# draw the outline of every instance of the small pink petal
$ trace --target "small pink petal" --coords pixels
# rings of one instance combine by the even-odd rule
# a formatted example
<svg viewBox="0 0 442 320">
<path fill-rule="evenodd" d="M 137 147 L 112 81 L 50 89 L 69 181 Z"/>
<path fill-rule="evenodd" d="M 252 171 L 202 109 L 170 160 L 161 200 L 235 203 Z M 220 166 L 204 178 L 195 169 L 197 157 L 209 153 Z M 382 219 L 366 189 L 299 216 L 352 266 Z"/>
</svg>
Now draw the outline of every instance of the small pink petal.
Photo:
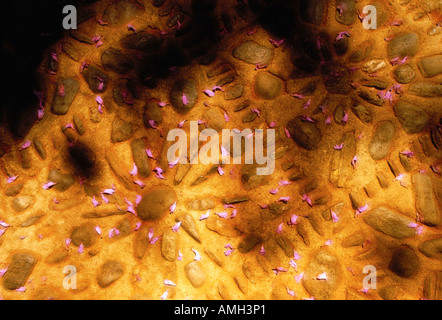
<svg viewBox="0 0 442 320">
<path fill-rule="evenodd" d="M 130 24 L 127 25 L 128 31 L 132 31 L 136 33 L 136 30 L 134 26 Z"/>
<path fill-rule="evenodd" d="M 48 182 L 43 185 L 43 189 L 46 190 L 50 189 L 52 186 L 56 185 L 56 182 L 48 181 L 50 182 Z"/>
<path fill-rule="evenodd" d="M 200 261 L 201 259 L 201 257 L 199 253 L 196 249 L 192 248 L 191 250 L 193 251 L 195 255 L 194 260 L 196 261 Z"/>
<path fill-rule="evenodd" d="M 180 221 L 176 223 L 172 228 L 173 231 L 178 232 L 178 231 L 180 227 L 182 222 Z"/>
<path fill-rule="evenodd" d="M 229 256 L 233 251 L 233 249 L 228 249 L 224 251 L 225 256 Z"/>
<path fill-rule="evenodd" d="M 182 255 L 181 251 L 178 251 L 178 255 L 177 260 L 180 261 L 181 261 L 183 256 Z"/>
<path fill-rule="evenodd" d="M 339 218 L 336 213 L 332 210 L 331 211 L 332 221 L 335 223 L 339 221 Z"/>
<path fill-rule="evenodd" d="M 299 253 L 294 250 L 294 254 L 292 255 L 294 255 L 293 259 L 296 260 L 298 260 L 302 257 L 298 254 Z"/>
<path fill-rule="evenodd" d="M 174 161 L 168 163 L 169 168 L 174 168 L 178 163 L 180 159 L 180 158 L 177 157 Z"/>
<path fill-rule="evenodd" d="M 324 243 L 324 246 L 331 246 L 332 245 L 332 241 L 333 240 L 329 239 Z"/>
<path fill-rule="evenodd" d="M 297 222 L 298 216 L 296 214 L 292 214 L 291 216 L 288 224 L 291 225 L 295 225 L 299 222 Z"/>
<path fill-rule="evenodd" d="M 306 110 L 307 110 L 311 103 L 311 99 L 310 99 L 303 105 L 303 109 Z"/>
<path fill-rule="evenodd" d="M 30 140 L 26 140 L 24 144 L 21 145 L 20 150 L 28 148 L 31 144 L 31 141 Z"/>
<path fill-rule="evenodd" d="M 72 241 L 70 238 L 66 238 L 68 239 L 65 239 L 65 244 L 67 249 L 69 249 L 70 245 Z"/>
<path fill-rule="evenodd" d="M 287 138 L 291 138 L 291 136 L 287 128 L 284 128 L 285 133 Z"/>
<path fill-rule="evenodd" d="M 152 159 L 154 159 L 153 154 L 152 156 L 152 151 L 150 149 L 146 149 L 145 151 L 148 157 Z"/>
<path fill-rule="evenodd" d="M 138 173 L 138 169 L 135 163 L 133 163 L 133 169 L 128 173 L 133 176 L 133 175 L 137 175 Z"/>
<path fill-rule="evenodd" d="M 177 202 L 175 201 L 170 207 L 169 209 L 170 213 L 173 213 L 174 212 L 176 208 Z"/>
<path fill-rule="evenodd" d="M 276 125 L 276 121 L 272 121 L 269 125 L 270 128 L 274 128 Z"/>
<path fill-rule="evenodd" d="M 8 177 L 7 180 L 7 182 L 8 184 L 13 182 L 18 178 L 18 174 L 17 176 Z"/>
<path fill-rule="evenodd" d="M 182 98 L 182 103 L 185 105 L 187 105 L 189 102 L 186 95 L 184 94 L 186 93 L 183 93 Z"/>
<path fill-rule="evenodd" d="M 325 119 L 324 123 L 327 125 L 331 124 L 331 117 L 329 116 Z"/>
<path fill-rule="evenodd" d="M 278 225 L 276 232 L 279 234 L 281 234 L 282 233 L 283 223 L 282 223 Z"/>
<path fill-rule="evenodd" d="M 251 111 L 255 113 L 259 116 L 260 116 L 260 111 L 258 109 L 254 108 L 252 108 Z"/>
<path fill-rule="evenodd" d="M 80 243 L 78 250 L 78 253 L 82 254 L 84 251 L 84 247 L 83 243 Z"/>
<path fill-rule="evenodd" d="M 226 122 L 230 121 L 230 119 L 227 113 L 225 111 L 224 114 L 224 119 Z"/>
<path fill-rule="evenodd" d="M 221 218 L 225 218 L 226 220 L 227 216 L 227 212 L 225 211 L 223 212 L 218 212 L 220 213 L 216 212 L 214 213 L 219 216 Z"/>
<path fill-rule="evenodd" d="M 277 200 L 280 202 L 282 202 L 287 203 L 290 199 L 290 197 L 288 196 L 284 196 L 286 197 L 281 197 Z"/>
<path fill-rule="evenodd" d="M 345 112 L 345 113 L 342 119 L 341 118 L 341 122 L 346 123 L 347 123 L 348 119 L 348 113 Z"/>
<path fill-rule="evenodd" d="M 355 156 L 352 158 L 351 165 L 354 167 L 352 168 L 356 168 L 357 162 L 358 162 L 358 158 L 359 157 Z"/>
<path fill-rule="evenodd" d="M 308 202 L 306 203 L 310 206 L 312 206 L 312 201 L 310 197 L 306 194 L 303 194 L 302 197 L 302 201 Z"/>
<path fill-rule="evenodd" d="M 230 219 L 235 218 L 237 213 L 237 209 L 233 209 L 231 214 L 229 218 Z"/>
<path fill-rule="evenodd" d="M 297 269 L 297 265 L 296 261 L 292 258 L 291 260 L 290 258 L 289 265 L 295 269 L 295 270 Z"/>
<path fill-rule="evenodd" d="M 326 272 L 324 272 L 320 274 L 314 279 L 319 280 L 327 280 L 327 277 Z"/>
<path fill-rule="evenodd" d="M 298 94 L 294 93 L 296 94 L 291 94 L 291 96 L 299 99 L 303 99 L 304 97 L 302 94 Z"/>
<path fill-rule="evenodd" d="M 403 151 L 399 153 L 405 155 L 409 158 L 411 158 L 414 154 L 414 152 L 410 151 Z"/>
<path fill-rule="evenodd" d="M 148 239 L 151 240 L 153 238 L 154 232 L 153 228 L 149 228 L 148 235 Z"/>
<path fill-rule="evenodd" d="M 137 231 L 141 228 L 142 224 L 141 222 L 137 222 L 135 227 L 134 231 Z"/>
<path fill-rule="evenodd" d="M 299 275 L 295 275 L 294 277 L 296 282 L 299 283 L 302 279 L 304 275 L 304 272 L 300 273 Z"/>
<path fill-rule="evenodd" d="M 267 204 L 258 204 L 261 209 L 265 209 L 269 207 L 268 206 Z"/>
<path fill-rule="evenodd" d="M 95 196 L 93 196 L 92 202 L 94 207 L 96 207 L 100 205 L 100 204 L 95 198 Z"/>
<path fill-rule="evenodd" d="M 3 277 L 6 272 L 7 272 L 8 268 L 9 267 L 2 269 L 0 269 L 0 276 Z"/>
<path fill-rule="evenodd" d="M 165 278 L 164 283 L 165 285 L 172 286 L 176 286 L 176 284 L 170 280 L 166 279 Z"/>
<path fill-rule="evenodd" d="M 221 145 L 220 147 L 221 151 L 221 152 L 222 157 L 226 157 L 231 155 L 230 154 L 226 149 L 225 147 Z"/>
<path fill-rule="evenodd" d="M 210 210 L 209 210 L 204 214 L 202 214 L 199 218 L 200 221 L 207 219 L 209 216 Z"/>
<path fill-rule="evenodd" d="M 94 226 L 96 227 L 94 228 L 97 234 L 100 235 L 102 234 L 101 228 L 97 225 L 98 226 Z"/>
<path fill-rule="evenodd" d="M 259 254 L 261 255 L 265 255 L 266 252 L 262 243 L 260 249 Z"/>
<path fill-rule="evenodd" d="M 333 148 L 336 150 L 342 150 L 342 149 L 344 145 L 344 143 L 339 144 L 341 145 L 335 145 Z"/>
<path fill-rule="evenodd" d="M 101 194 L 102 199 L 105 204 L 108 204 L 109 203 L 109 199 L 105 196 L 103 195 L 105 194 Z"/>
<path fill-rule="evenodd" d="M 220 86 L 213 86 L 212 89 L 212 91 L 217 91 L 215 90 L 224 91 L 224 89 Z"/>
<path fill-rule="evenodd" d="M 23 287 L 20 287 L 16 289 L 15 290 L 15 291 L 20 292 L 25 292 L 26 291 L 26 287 L 22 286 Z"/>
<path fill-rule="evenodd" d="M 294 297 L 295 295 L 294 291 L 289 289 L 290 288 L 286 287 L 287 292 L 289 295 Z"/>
<path fill-rule="evenodd" d="M 167 299 L 168 295 L 168 290 L 167 290 L 161 295 L 160 299 L 163 300 Z"/>
<path fill-rule="evenodd" d="M 203 90 L 203 91 L 206 95 L 210 97 L 214 97 L 215 95 L 215 94 L 212 90 L 206 89 L 207 90 Z"/>
<path fill-rule="evenodd" d="M 164 107 L 168 104 L 165 102 L 158 102 L 158 104 L 160 107 Z"/>
</svg>

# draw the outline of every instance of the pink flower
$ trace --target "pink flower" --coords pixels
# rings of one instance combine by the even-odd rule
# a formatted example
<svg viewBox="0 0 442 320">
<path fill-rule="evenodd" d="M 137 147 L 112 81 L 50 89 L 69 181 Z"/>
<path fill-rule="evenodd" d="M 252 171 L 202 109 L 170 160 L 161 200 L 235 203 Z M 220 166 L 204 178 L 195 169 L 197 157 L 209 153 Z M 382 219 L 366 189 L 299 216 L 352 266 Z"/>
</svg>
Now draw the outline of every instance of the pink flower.
<svg viewBox="0 0 442 320">
<path fill-rule="evenodd" d="M 195 255 L 194 260 L 196 261 L 200 261 L 201 259 L 201 257 L 199 253 L 196 249 L 192 248 L 191 249 L 194 253 Z"/>
<path fill-rule="evenodd" d="M 335 145 L 334 148 L 336 150 L 342 150 L 342 149 L 344 145 L 344 143 L 339 144 L 341 145 Z"/>
<path fill-rule="evenodd" d="M 186 105 L 189 103 L 187 96 L 186 97 L 185 93 L 183 93 L 182 98 L 182 102 L 185 106 Z"/>
<path fill-rule="evenodd" d="M 209 210 L 205 213 L 207 214 L 202 214 L 199 218 L 200 221 L 207 219 L 209 216 L 210 210 Z"/>
<path fill-rule="evenodd" d="M 133 175 L 137 175 L 138 174 L 138 170 L 136 165 L 137 164 L 133 163 L 133 169 L 128 173 L 133 176 Z"/>
<path fill-rule="evenodd" d="M 278 193 L 279 189 L 278 191 L 278 188 L 274 189 L 268 190 L 270 191 L 268 192 L 274 195 L 277 193 Z"/>
<path fill-rule="evenodd" d="M 310 197 L 306 194 L 303 194 L 302 197 L 302 201 L 308 202 L 306 203 L 310 206 L 312 206 L 312 201 Z"/>
<path fill-rule="evenodd" d="M 203 91 L 207 96 L 211 97 L 215 96 L 215 93 L 211 90 L 205 89 L 207 90 L 203 90 Z"/>
<path fill-rule="evenodd" d="M 224 212 L 220 212 L 220 213 L 215 212 L 215 214 L 219 216 L 221 218 L 225 218 L 226 220 L 227 216 L 227 212 L 225 210 Z"/>
<path fill-rule="evenodd" d="M 178 232 L 178 231 L 180 227 L 182 222 L 180 221 L 176 223 L 172 228 L 173 231 Z"/>
<path fill-rule="evenodd" d="M 219 165 L 217 170 L 220 176 L 224 175 L 224 172 L 222 168 L 221 169 L 221 165 L 220 167 Z"/>
<path fill-rule="evenodd" d="M 95 196 L 93 196 L 92 202 L 94 207 L 96 207 L 100 205 L 100 204 L 95 198 Z"/>
<path fill-rule="evenodd" d="M 152 159 L 154 159 L 153 154 L 152 156 L 152 151 L 150 149 L 146 149 L 145 151 L 148 157 Z"/>
<path fill-rule="evenodd" d="M 326 272 L 324 272 L 320 274 L 314 279 L 319 280 L 327 280 L 327 277 Z"/>
<path fill-rule="evenodd" d="M 278 225 L 276 233 L 277 232 L 279 234 L 281 234 L 282 233 L 283 223 L 282 223 Z"/>
<path fill-rule="evenodd" d="M 48 181 L 50 182 L 48 182 L 43 185 L 43 189 L 46 190 L 50 189 L 50 188 L 56 184 L 56 182 Z"/>
<path fill-rule="evenodd" d="M 261 255 L 265 255 L 266 252 L 262 243 L 260 249 L 259 254 Z"/>
<path fill-rule="evenodd" d="M 294 214 L 292 214 L 288 223 L 290 225 L 295 225 L 299 222 L 297 222 L 298 216 Z"/>
<path fill-rule="evenodd" d="M 30 140 L 26 140 L 24 144 L 22 144 L 19 150 L 25 149 L 29 147 L 31 145 L 31 141 Z"/>
<path fill-rule="evenodd" d="M 13 182 L 18 178 L 18 174 L 17 176 L 8 177 L 7 180 L 7 182 L 8 184 Z"/>
<path fill-rule="evenodd" d="M 288 196 L 284 196 L 286 197 L 281 197 L 277 200 L 280 202 L 282 202 L 287 203 L 290 199 L 290 197 Z"/>
<path fill-rule="evenodd" d="M 175 211 L 177 202 L 176 201 L 170 206 L 169 210 L 171 214 L 172 213 Z"/>
</svg>

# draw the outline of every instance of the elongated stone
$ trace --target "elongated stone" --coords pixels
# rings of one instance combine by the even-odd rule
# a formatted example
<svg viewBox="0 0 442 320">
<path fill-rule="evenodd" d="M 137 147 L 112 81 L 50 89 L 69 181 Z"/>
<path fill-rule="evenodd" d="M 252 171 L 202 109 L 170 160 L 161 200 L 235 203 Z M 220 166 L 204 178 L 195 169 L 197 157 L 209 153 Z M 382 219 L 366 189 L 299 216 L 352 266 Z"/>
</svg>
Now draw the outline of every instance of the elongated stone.
<svg viewBox="0 0 442 320">
<path fill-rule="evenodd" d="M 438 226 L 441 222 L 441 217 L 436 201 L 434 194 L 433 185 L 431 178 L 427 175 L 418 173 L 412 176 L 412 182 L 414 183 L 415 189 L 416 207 L 422 218 L 423 223 L 430 226 Z"/>
<path fill-rule="evenodd" d="M 254 65 L 258 64 L 262 65 L 266 65 L 270 64 L 270 63 L 273 58 L 273 50 L 269 48 L 260 45 L 252 41 L 246 41 L 235 48 L 233 52 L 233 56 L 238 59 Z"/>
<path fill-rule="evenodd" d="M 178 253 L 177 238 L 177 233 L 171 230 L 166 230 L 163 235 L 162 239 L 161 240 L 161 253 L 163 258 L 168 261 L 175 261 L 177 257 Z"/>
<path fill-rule="evenodd" d="M 407 225 L 415 221 L 411 219 L 394 212 L 386 208 L 382 207 L 378 207 L 364 214 L 364 222 L 366 223 L 376 230 L 394 238 L 401 239 L 407 237 L 413 236 L 415 234 L 415 230 Z"/>
<path fill-rule="evenodd" d="M 381 121 L 378 125 L 372 137 L 369 147 L 369 152 L 372 159 L 376 160 L 380 160 L 386 158 L 388 154 L 390 149 L 390 145 L 395 133 L 395 127 L 391 122 L 387 121 Z"/>
<path fill-rule="evenodd" d="M 200 243 L 201 241 L 199 234 L 197 230 L 196 225 L 194 220 L 191 215 L 185 214 L 180 216 L 175 219 L 177 222 L 181 221 L 181 227 L 194 239 L 198 242 Z"/>
<path fill-rule="evenodd" d="M 20 252 L 13 255 L 9 264 L 7 272 L 3 275 L 3 287 L 7 290 L 14 290 L 19 288 L 25 285 L 27 279 L 32 272 L 35 265 L 37 261 L 37 259 L 33 254 L 24 252 Z"/>
<path fill-rule="evenodd" d="M 55 90 L 51 109 L 52 113 L 59 115 L 65 115 L 68 111 L 78 92 L 80 84 L 78 80 L 73 78 L 66 78 L 59 81 Z"/>
<path fill-rule="evenodd" d="M 418 67 L 422 75 L 427 78 L 435 76 L 442 73 L 442 55 L 433 55 L 435 56 L 426 57 L 422 59 L 418 62 Z"/>
<path fill-rule="evenodd" d="M 146 145 L 145 140 L 144 138 L 141 138 L 134 140 L 130 143 L 133 158 L 138 170 L 138 174 L 142 177 L 145 178 L 149 177 L 151 173 L 149 160 L 145 150 L 146 150 Z"/>
<path fill-rule="evenodd" d="M 410 134 L 414 134 L 422 132 L 427 126 L 429 122 L 430 118 L 428 114 L 421 108 L 410 103 L 403 101 L 398 101 L 394 106 L 394 111 L 396 116 L 400 122 L 406 133 Z"/>
<path fill-rule="evenodd" d="M 206 281 L 207 277 L 204 271 L 200 262 L 196 261 L 192 261 L 186 265 L 184 269 L 186 277 L 189 280 L 193 287 L 198 288 L 202 287 Z"/>
</svg>

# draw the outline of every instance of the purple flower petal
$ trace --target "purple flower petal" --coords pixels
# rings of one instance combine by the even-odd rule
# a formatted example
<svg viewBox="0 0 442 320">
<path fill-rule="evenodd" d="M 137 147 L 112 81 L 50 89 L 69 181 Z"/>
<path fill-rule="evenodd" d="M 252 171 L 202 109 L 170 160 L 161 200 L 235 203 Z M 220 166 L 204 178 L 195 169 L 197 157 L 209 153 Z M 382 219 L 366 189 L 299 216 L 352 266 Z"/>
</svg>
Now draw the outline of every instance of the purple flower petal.
<svg viewBox="0 0 442 320">
<path fill-rule="evenodd" d="M 178 232 L 179 229 L 181 225 L 182 221 L 180 221 L 176 223 L 172 228 L 173 231 Z"/>
<path fill-rule="evenodd" d="M 80 243 L 78 250 L 78 253 L 82 254 L 84 251 L 84 247 L 83 243 Z"/>
<path fill-rule="evenodd" d="M 96 227 L 94 228 L 97 234 L 100 235 L 102 234 L 102 232 L 101 228 L 97 225 L 98 226 L 94 226 Z"/>
<path fill-rule="evenodd" d="M 303 109 L 306 110 L 307 110 L 311 103 L 311 99 L 310 99 L 303 105 Z"/>
<path fill-rule="evenodd" d="M 10 177 L 7 178 L 7 182 L 8 184 L 14 182 L 18 177 L 18 175 Z"/>
<path fill-rule="evenodd" d="M 227 113 L 225 111 L 224 114 L 224 119 L 226 122 L 230 121 L 230 119 Z"/>
<path fill-rule="evenodd" d="M 211 91 L 213 90 L 205 89 L 207 90 L 203 90 L 203 91 L 206 95 L 210 97 L 214 97 L 215 96 L 215 92 Z"/>
<path fill-rule="evenodd" d="M 182 102 L 185 106 L 186 105 L 189 103 L 187 96 L 186 97 L 185 93 L 183 93 L 182 98 Z"/>
<path fill-rule="evenodd" d="M 336 213 L 332 210 L 331 209 L 331 213 L 332 221 L 335 223 L 339 221 L 339 218 Z"/>
<path fill-rule="evenodd" d="M 353 168 L 357 168 L 356 167 L 358 161 L 358 157 L 356 155 L 352 158 L 351 162 L 351 166 L 352 164 Z"/>
<path fill-rule="evenodd" d="M 212 91 L 221 90 L 219 91 L 224 91 L 224 89 L 220 86 L 213 86 L 212 89 Z"/>
<path fill-rule="evenodd" d="M 319 280 L 327 280 L 327 277 L 326 272 L 324 272 L 320 274 L 314 279 Z"/>
<path fill-rule="evenodd" d="M 331 117 L 329 116 L 325 119 L 324 123 L 327 125 L 331 124 Z"/>
<path fill-rule="evenodd" d="M 177 260 L 180 261 L 181 261 L 183 256 L 182 255 L 181 251 L 178 251 L 178 255 Z"/>
<path fill-rule="evenodd" d="M 259 254 L 261 255 L 265 255 L 266 252 L 262 243 L 260 249 Z"/>
<path fill-rule="evenodd" d="M 137 164 L 133 163 L 133 169 L 128 173 L 133 176 L 138 174 L 138 170 L 136 165 Z"/>
<path fill-rule="evenodd" d="M 170 280 L 166 279 L 165 278 L 164 283 L 166 285 L 171 286 L 175 286 L 177 285 Z"/>
<path fill-rule="evenodd" d="M 26 140 L 24 143 L 24 144 L 21 145 L 20 150 L 28 148 L 31 144 L 31 141 L 30 140 Z"/>
<path fill-rule="evenodd" d="M 294 278 L 297 283 L 298 283 L 302 280 L 304 273 L 305 272 L 301 272 L 299 275 L 295 275 Z"/>
<path fill-rule="evenodd" d="M 288 224 L 291 225 L 295 225 L 299 222 L 297 222 L 298 216 L 296 214 L 292 214 L 291 216 Z"/>
<path fill-rule="evenodd" d="M 291 136 L 287 128 L 284 128 L 285 133 L 287 138 L 291 138 Z"/>
<path fill-rule="evenodd" d="M 225 211 L 223 212 L 218 212 L 220 213 L 215 212 L 215 214 L 219 216 L 221 218 L 225 218 L 226 220 L 227 216 L 227 212 Z"/>
<path fill-rule="evenodd" d="M 170 213 L 173 213 L 174 212 L 176 208 L 177 202 L 175 201 L 170 207 L 169 209 Z"/>
<path fill-rule="evenodd" d="M 335 145 L 334 148 L 336 150 L 342 150 L 342 149 L 344 145 L 344 143 L 339 144 L 341 145 Z"/>
<path fill-rule="evenodd" d="M 276 232 L 277 234 L 281 234 L 282 233 L 283 223 L 282 223 L 278 225 Z"/>
<path fill-rule="evenodd" d="M 200 221 L 207 219 L 209 216 L 210 210 L 209 210 L 204 214 L 202 214 L 199 218 Z"/>
<path fill-rule="evenodd" d="M 296 94 L 291 94 L 291 96 L 299 99 L 303 99 L 304 97 L 302 94 L 298 94 L 294 93 Z"/>
<path fill-rule="evenodd" d="M 308 202 L 306 203 L 310 206 L 312 206 L 312 201 L 310 197 L 306 194 L 303 194 L 302 197 L 302 201 Z"/>
<path fill-rule="evenodd" d="M 194 253 L 195 255 L 194 260 L 196 261 L 200 261 L 201 259 L 201 257 L 199 253 L 196 249 L 192 248 L 191 249 Z"/>
<path fill-rule="evenodd" d="M 403 151 L 399 153 L 405 155 L 409 158 L 411 158 L 414 154 L 414 152 L 410 151 Z"/>
<path fill-rule="evenodd" d="M 109 203 L 109 199 L 108 198 L 103 195 L 105 194 L 101 194 L 102 199 L 105 204 L 108 204 Z"/>
<path fill-rule="evenodd" d="M 135 227 L 134 231 L 137 231 L 141 228 L 142 224 L 141 222 L 137 222 Z"/>
<path fill-rule="evenodd" d="M 100 204 L 95 198 L 95 196 L 93 196 L 92 202 L 94 207 L 96 207 L 100 205 Z"/>
<path fill-rule="evenodd" d="M 280 202 L 282 202 L 287 203 L 290 199 L 290 197 L 288 196 L 284 196 L 286 197 L 281 197 L 277 200 Z"/>
</svg>

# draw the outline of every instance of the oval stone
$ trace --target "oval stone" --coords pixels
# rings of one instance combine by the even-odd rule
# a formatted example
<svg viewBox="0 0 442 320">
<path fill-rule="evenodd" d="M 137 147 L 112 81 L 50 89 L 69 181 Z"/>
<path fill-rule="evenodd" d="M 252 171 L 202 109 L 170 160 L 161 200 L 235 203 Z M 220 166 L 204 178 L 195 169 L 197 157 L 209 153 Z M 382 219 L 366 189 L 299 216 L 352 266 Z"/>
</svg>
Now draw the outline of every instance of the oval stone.
<svg viewBox="0 0 442 320">
<path fill-rule="evenodd" d="M 176 200 L 176 195 L 174 191 L 170 187 L 166 186 L 156 186 L 146 193 L 137 207 L 137 214 L 141 219 L 146 221 L 151 220 L 157 219 L 161 217 L 168 212 L 169 209 Z"/>
</svg>

